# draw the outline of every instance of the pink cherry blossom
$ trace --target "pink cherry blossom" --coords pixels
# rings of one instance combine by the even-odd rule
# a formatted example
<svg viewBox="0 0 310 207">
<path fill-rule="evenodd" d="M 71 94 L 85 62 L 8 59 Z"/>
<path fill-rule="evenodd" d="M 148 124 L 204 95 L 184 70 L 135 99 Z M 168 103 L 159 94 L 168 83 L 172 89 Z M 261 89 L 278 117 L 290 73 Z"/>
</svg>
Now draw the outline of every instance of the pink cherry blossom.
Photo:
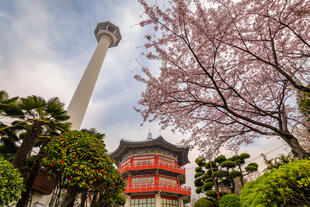
<svg viewBox="0 0 310 207">
<path fill-rule="evenodd" d="M 288 1 L 278 0 L 242 0 L 235 2 L 231 0 L 171 0 L 168 6 L 152 5 L 143 0 L 138 0 L 144 8 L 147 18 L 140 23 L 141 26 L 152 26 L 153 30 L 145 36 L 146 40 L 144 55 L 150 60 L 161 61 L 160 76 L 154 76 L 147 67 L 141 68 L 145 76 L 136 75 L 135 78 L 146 85 L 146 89 L 138 103 L 142 106 L 134 108 L 143 116 L 144 120 L 158 120 L 163 128 L 170 126 L 184 132 L 190 132 L 192 136 L 182 141 L 188 146 L 197 146 L 208 155 L 215 155 L 222 146 L 236 151 L 242 143 L 251 143 L 253 139 L 263 136 L 277 136 L 283 139 L 292 149 L 294 154 L 302 158 L 306 156 L 306 152 L 300 145 L 296 136 L 292 132 L 295 127 L 303 124 L 301 116 L 298 111 L 295 101 L 297 91 L 310 91 L 307 85 L 310 81 L 309 59 L 310 55 L 310 1 L 302 0 L 292 0 Z"/>
</svg>

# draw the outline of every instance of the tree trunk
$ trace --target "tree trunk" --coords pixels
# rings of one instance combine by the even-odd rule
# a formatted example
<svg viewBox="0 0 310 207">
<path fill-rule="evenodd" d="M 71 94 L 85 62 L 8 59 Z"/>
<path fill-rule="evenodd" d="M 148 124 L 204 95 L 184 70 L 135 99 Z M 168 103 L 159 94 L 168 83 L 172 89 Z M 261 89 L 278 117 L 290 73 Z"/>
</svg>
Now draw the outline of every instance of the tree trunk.
<svg viewBox="0 0 310 207">
<path fill-rule="evenodd" d="M 90 207 L 95 207 L 96 206 L 97 194 L 98 193 L 94 193 L 92 200 L 91 199 Z"/>
<path fill-rule="evenodd" d="M 53 207 L 57 197 L 57 186 L 53 191 L 50 202 L 49 201 L 48 207 Z"/>
<path fill-rule="evenodd" d="M 85 205 L 87 198 L 87 190 L 86 192 L 82 192 L 81 196 L 81 200 L 80 207 L 85 207 Z"/>
<path fill-rule="evenodd" d="M 238 164 L 238 168 L 239 168 L 241 174 L 240 179 L 242 187 L 244 186 L 243 178 L 243 174 L 242 169 L 240 164 Z"/>
<path fill-rule="evenodd" d="M 65 197 L 62 203 L 61 202 L 61 207 L 69 207 L 72 203 L 73 202 L 74 204 L 75 199 L 77 194 L 78 188 L 77 186 L 69 186 L 67 190 L 66 196 Z"/>
<path fill-rule="evenodd" d="M 43 150 L 47 143 L 48 142 L 45 142 L 40 149 L 40 150 L 31 168 L 30 173 L 26 180 L 24 181 L 26 188 L 26 190 L 21 193 L 21 198 L 18 202 L 16 206 L 17 207 L 26 207 L 28 203 L 29 197 L 31 193 L 32 187 L 35 181 L 35 180 L 40 168 L 40 161 L 43 154 Z"/>
<path fill-rule="evenodd" d="M 302 147 L 299 142 L 297 138 L 292 135 L 290 136 L 288 136 L 282 137 L 291 148 L 294 155 L 295 156 L 299 158 L 300 159 L 304 159 L 308 157 L 309 157 L 309 153 L 306 152 Z"/>
<path fill-rule="evenodd" d="M 40 166 L 40 160 L 38 157 L 35 162 L 31 168 L 31 171 L 26 181 L 25 182 L 26 190 L 21 193 L 21 198 L 18 202 L 16 206 L 17 207 L 26 207 L 28 203 L 29 197 L 31 193 L 32 187 L 34 183 L 36 177 L 38 173 Z"/>
<path fill-rule="evenodd" d="M 39 121 L 34 121 L 34 122 L 29 128 L 29 129 L 26 134 L 21 145 L 18 149 L 17 153 L 16 153 L 12 162 L 15 168 L 17 168 L 20 170 L 24 164 L 25 160 L 26 160 L 27 156 L 31 151 L 35 144 L 36 139 L 42 132 L 42 123 Z"/>
</svg>

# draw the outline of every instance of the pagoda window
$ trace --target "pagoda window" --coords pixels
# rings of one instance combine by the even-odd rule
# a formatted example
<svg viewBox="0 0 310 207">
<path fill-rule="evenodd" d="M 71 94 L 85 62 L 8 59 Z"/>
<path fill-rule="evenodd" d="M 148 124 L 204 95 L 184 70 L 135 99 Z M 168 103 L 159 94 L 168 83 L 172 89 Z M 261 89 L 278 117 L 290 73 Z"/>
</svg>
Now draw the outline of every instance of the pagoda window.
<svg viewBox="0 0 310 207">
<path fill-rule="evenodd" d="M 154 155 L 147 155 L 143 156 L 135 156 L 133 161 L 133 165 L 136 166 L 154 165 L 155 159 Z"/>
<path fill-rule="evenodd" d="M 177 199 L 177 197 L 163 196 L 161 198 L 161 207 L 179 207 L 178 197 Z"/>
<path fill-rule="evenodd" d="M 133 207 L 155 207 L 155 196 L 149 195 L 151 196 L 133 196 L 131 197 L 130 206 Z"/>
<path fill-rule="evenodd" d="M 177 160 L 173 159 L 167 157 L 161 156 L 159 156 L 158 159 L 159 159 L 159 163 L 160 165 L 164 165 L 174 167 L 176 166 L 176 161 Z"/>
<path fill-rule="evenodd" d="M 160 176 L 159 178 L 159 182 L 160 186 L 170 187 L 174 188 L 178 187 L 178 184 L 176 178 L 167 176 Z"/>
<path fill-rule="evenodd" d="M 136 187 L 149 187 L 154 185 L 155 181 L 155 177 L 153 176 L 150 176 L 146 177 L 134 177 L 132 180 L 132 185 Z"/>
</svg>

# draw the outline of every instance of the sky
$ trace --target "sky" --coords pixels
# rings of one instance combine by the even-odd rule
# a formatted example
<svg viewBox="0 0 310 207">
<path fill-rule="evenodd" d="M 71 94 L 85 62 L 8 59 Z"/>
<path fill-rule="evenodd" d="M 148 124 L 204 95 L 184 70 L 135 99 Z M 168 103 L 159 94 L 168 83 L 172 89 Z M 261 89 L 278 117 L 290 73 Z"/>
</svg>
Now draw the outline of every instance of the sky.
<svg viewBox="0 0 310 207">
<path fill-rule="evenodd" d="M 31 95 L 37 95 L 45 98 L 58 97 L 64 102 L 67 107 L 82 75 L 97 45 L 96 39 L 93 33 L 97 23 L 109 20 L 120 28 L 122 39 L 118 46 L 108 50 L 81 128 L 95 128 L 100 132 L 106 134 L 105 141 L 108 151 L 112 153 L 117 147 L 121 139 L 138 140 L 145 140 L 150 129 L 154 137 L 162 136 L 169 142 L 176 144 L 182 139 L 191 136 L 188 134 L 172 133 L 171 129 L 161 130 L 156 122 L 146 123 L 142 126 L 143 121 L 141 116 L 133 108 L 138 102 L 141 93 L 145 89 L 144 85 L 133 78 L 135 74 L 141 74 L 141 67 L 148 65 L 153 73 L 158 72 L 158 64 L 149 62 L 140 54 L 143 50 L 144 38 L 147 31 L 139 26 L 139 22 L 143 19 L 143 10 L 136 0 L 94 0 L 90 1 L 80 0 L 55 0 L 51 1 L 33 0 L 1 0 L 0 5 L 0 89 L 8 92 L 10 97 L 16 96 L 25 97 Z M 252 156 L 249 160 L 263 164 L 260 153 L 267 153 L 267 157 L 271 158 L 280 153 L 286 153 L 289 149 L 283 142 L 274 138 L 260 138 L 250 145 L 242 145 L 239 153 L 246 152 Z M 185 166 L 187 175 L 187 185 L 193 187 L 194 161 L 199 154 L 198 150 L 194 150 L 189 153 L 190 163 Z M 235 153 L 224 149 L 223 153 L 228 156 Z"/>
</svg>

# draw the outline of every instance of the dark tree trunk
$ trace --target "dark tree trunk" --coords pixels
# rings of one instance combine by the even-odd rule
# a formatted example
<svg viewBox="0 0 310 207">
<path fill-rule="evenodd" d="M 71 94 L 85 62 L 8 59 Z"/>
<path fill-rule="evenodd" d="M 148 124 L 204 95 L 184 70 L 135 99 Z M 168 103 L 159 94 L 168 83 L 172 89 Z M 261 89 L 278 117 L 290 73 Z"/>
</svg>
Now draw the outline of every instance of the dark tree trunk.
<svg viewBox="0 0 310 207">
<path fill-rule="evenodd" d="M 242 187 L 244 186 L 243 178 L 243 174 L 242 169 L 240 164 L 238 164 L 238 167 L 241 174 L 240 177 L 240 179 Z"/>
<path fill-rule="evenodd" d="M 18 202 L 16 206 L 17 207 L 26 207 L 28 203 L 32 188 L 33 184 L 34 184 L 35 180 L 40 168 L 40 161 L 43 154 L 43 150 L 47 143 L 47 142 L 43 144 L 36 158 L 36 159 L 31 168 L 30 173 L 26 180 L 25 181 L 26 190 L 21 193 L 21 198 Z"/>
<path fill-rule="evenodd" d="M 90 207 L 96 207 L 97 195 L 97 193 L 94 193 L 92 200 L 91 199 Z"/>
<path fill-rule="evenodd" d="M 304 159 L 308 157 L 309 157 L 309 153 L 306 152 L 302 147 L 297 139 L 297 138 L 292 135 L 287 135 L 289 136 L 282 136 L 282 137 L 291 148 L 294 155 L 295 156 L 299 158 L 300 159 Z"/>
<path fill-rule="evenodd" d="M 109 207 L 108 202 L 107 204 L 107 199 L 104 198 L 104 194 L 102 193 L 100 193 L 99 198 L 99 203 L 98 207 Z"/>
<path fill-rule="evenodd" d="M 82 191 L 81 198 L 81 202 L 80 207 L 85 207 L 87 196 L 87 191 L 83 192 Z"/>
<path fill-rule="evenodd" d="M 67 190 L 67 192 L 63 202 L 61 203 L 61 207 L 70 207 L 68 206 L 72 205 L 72 201 L 74 203 L 78 190 L 78 187 L 76 186 L 69 186 Z"/>
<path fill-rule="evenodd" d="M 27 156 L 31 151 L 35 144 L 36 139 L 42 132 L 42 122 L 38 121 L 34 121 L 34 122 L 29 128 L 24 138 L 22 143 L 14 157 L 12 162 L 15 168 L 17 168 L 20 170 L 24 164 L 25 160 L 26 160 Z"/>
</svg>

